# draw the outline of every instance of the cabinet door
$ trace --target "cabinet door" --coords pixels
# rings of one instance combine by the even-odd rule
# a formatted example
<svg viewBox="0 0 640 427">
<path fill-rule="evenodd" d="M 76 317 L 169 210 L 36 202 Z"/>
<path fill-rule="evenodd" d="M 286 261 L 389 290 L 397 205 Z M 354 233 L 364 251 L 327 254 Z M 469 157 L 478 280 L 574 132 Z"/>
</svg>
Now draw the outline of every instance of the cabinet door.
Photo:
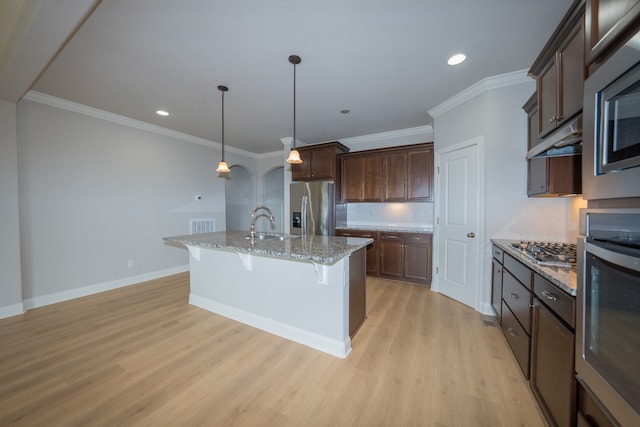
<svg viewBox="0 0 640 427">
<path fill-rule="evenodd" d="M 301 164 L 291 164 L 292 178 L 293 181 L 301 181 L 308 180 L 310 176 L 311 172 L 312 151 L 309 149 L 305 149 L 299 148 L 298 151 L 299 151 L 302 162 Z"/>
<path fill-rule="evenodd" d="M 413 150 L 409 151 L 407 155 L 407 201 L 433 201 L 433 188 L 434 160 L 432 147 L 427 149 Z"/>
<path fill-rule="evenodd" d="M 548 176 L 548 158 L 535 158 L 528 161 L 528 185 L 527 192 L 528 196 L 545 194 L 548 193 L 548 184 L 547 180 Z"/>
<path fill-rule="evenodd" d="M 404 277 L 408 280 L 427 285 L 430 284 L 429 275 L 429 261 L 431 257 L 431 249 L 429 245 L 417 243 L 404 243 Z"/>
<path fill-rule="evenodd" d="M 342 158 L 341 173 L 342 200 L 347 202 L 352 201 L 361 201 L 363 193 L 363 186 L 364 184 L 362 178 L 364 174 L 363 166 L 364 166 L 363 158 L 358 156 Z"/>
<path fill-rule="evenodd" d="M 370 232 L 362 231 L 357 237 L 371 238 L 375 241 L 367 247 L 366 256 L 366 271 L 367 275 L 375 276 L 379 275 L 378 261 L 379 257 L 378 250 L 378 241 L 379 239 L 376 232 Z"/>
<path fill-rule="evenodd" d="M 538 89 L 539 135 L 544 136 L 556 127 L 557 119 L 556 113 L 557 111 L 557 67 L 554 60 L 538 79 Z"/>
<path fill-rule="evenodd" d="M 581 194 L 582 190 L 581 185 L 581 156 L 563 156 L 559 157 L 532 159 L 528 161 L 528 196 Z"/>
<path fill-rule="evenodd" d="M 570 118 L 582 110 L 583 100 L 583 85 L 585 77 L 584 44 L 584 33 L 581 25 L 579 25 L 565 48 L 559 52 L 558 56 L 560 65 L 559 80 L 558 120 L 561 121 Z"/>
<path fill-rule="evenodd" d="M 403 241 L 396 235 L 381 235 L 380 239 L 381 261 L 381 266 L 380 271 L 382 275 L 400 279 L 403 277 Z"/>
<path fill-rule="evenodd" d="M 499 323 L 501 323 L 501 307 L 502 285 L 502 265 L 494 258 L 492 261 L 492 292 L 491 296 L 492 306 L 496 314 Z"/>
<path fill-rule="evenodd" d="M 587 2 L 585 22 L 591 24 L 585 28 L 587 42 L 588 62 L 591 63 L 600 58 L 604 59 L 607 56 L 614 50 L 616 41 L 619 40 L 632 25 L 640 13 L 640 0 L 591 0 Z"/>
<path fill-rule="evenodd" d="M 334 146 L 325 146 L 323 147 L 316 148 L 311 152 L 310 171 L 310 179 L 332 179 L 335 175 L 335 168 L 336 150 Z"/>
<path fill-rule="evenodd" d="M 406 187 L 407 165 L 407 155 L 405 151 L 401 152 L 384 153 L 384 173 L 385 177 L 384 188 L 384 201 L 406 201 Z"/>
<path fill-rule="evenodd" d="M 382 198 L 381 180 L 382 178 L 382 156 L 379 154 L 372 154 L 370 155 L 365 155 L 362 159 L 362 174 L 359 179 L 362 184 L 362 192 L 361 201 L 380 202 Z"/>
<path fill-rule="evenodd" d="M 565 326 L 536 298 L 534 302 L 534 313 L 531 355 L 531 388 L 546 416 L 551 420 L 550 424 L 562 427 L 570 427 L 574 425 L 575 403 L 576 386 L 574 376 L 574 333 Z"/>
</svg>

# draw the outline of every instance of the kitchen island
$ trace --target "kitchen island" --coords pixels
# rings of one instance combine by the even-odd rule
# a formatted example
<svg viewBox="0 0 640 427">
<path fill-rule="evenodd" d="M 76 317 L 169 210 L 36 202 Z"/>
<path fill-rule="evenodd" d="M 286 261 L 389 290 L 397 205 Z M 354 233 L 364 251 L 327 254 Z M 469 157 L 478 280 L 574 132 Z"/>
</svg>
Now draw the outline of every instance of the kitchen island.
<svg viewBox="0 0 640 427">
<path fill-rule="evenodd" d="M 345 359 L 351 350 L 351 337 L 365 319 L 365 248 L 373 239 L 324 236 L 294 236 L 264 233 L 257 233 L 255 240 L 247 237 L 248 232 L 229 231 L 202 234 L 168 237 L 164 238 L 166 244 L 188 248 L 190 255 L 190 304 Z"/>
</svg>

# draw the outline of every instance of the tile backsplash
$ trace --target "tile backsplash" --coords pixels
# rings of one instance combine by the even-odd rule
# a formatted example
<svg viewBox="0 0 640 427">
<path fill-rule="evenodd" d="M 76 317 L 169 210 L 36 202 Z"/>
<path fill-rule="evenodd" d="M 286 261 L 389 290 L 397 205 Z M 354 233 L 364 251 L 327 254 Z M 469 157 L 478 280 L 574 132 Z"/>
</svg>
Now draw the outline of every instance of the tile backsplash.
<svg viewBox="0 0 640 427">
<path fill-rule="evenodd" d="M 434 215 L 433 203 L 351 203 L 346 205 L 346 225 L 350 227 L 358 226 L 383 227 L 432 227 Z"/>
</svg>

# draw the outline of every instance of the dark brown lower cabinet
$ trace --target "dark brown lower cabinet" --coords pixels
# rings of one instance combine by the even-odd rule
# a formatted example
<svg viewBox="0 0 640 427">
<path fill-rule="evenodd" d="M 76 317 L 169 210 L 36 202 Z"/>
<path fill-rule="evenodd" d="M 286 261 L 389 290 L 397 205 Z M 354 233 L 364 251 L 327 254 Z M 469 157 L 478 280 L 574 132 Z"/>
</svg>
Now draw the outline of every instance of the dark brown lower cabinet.
<svg viewBox="0 0 640 427">
<path fill-rule="evenodd" d="M 380 235 L 380 275 L 384 277 L 412 282 L 418 284 L 427 285 L 431 285 L 432 253 L 432 235 L 420 233 L 398 233 L 382 232 Z"/>
<path fill-rule="evenodd" d="M 366 316 L 366 276 L 365 271 L 366 249 L 362 248 L 352 254 L 349 258 L 349 336 L 352 338 L 363 323 Z"/>
<path fill-rule="evenodd" d="M 502 321 L 502 313 L 501 302 L 502 296 L 503 268 L 502 264 L 494 257 L 492 260 L 492 291 L 491 300 L 492 306 L 497 318 L 499 325 Z"/>
<path fill-rule="evenodd" d="M 574 369 L 575 333 L 556 317 L 538 298 L 534 298 L 531 352 L 531 371 L 530 386 L 541 408 L 551 425 L 562 427 L 575 427 L 575 403 L 576 385 Z"/>
<path fill-rule="evenodd" d="M 403 263 L 402 254 L 403 242 L 395 235 L 387 235 L 385 232 L 381 237 L 380 241 L 381 261 L 380 275 L 401 279 L 403 276 Z"/>
<path fill-rule="evenodd" d="M 410 242 L 404 244 L 404 277 L 410 281 L 425 282 L 430 283 L 430 280 L 427 282 L 430 275 L 430 267 L 426 261 L 431 259 L 431 246 L 429 245 Z"/>
</svg>

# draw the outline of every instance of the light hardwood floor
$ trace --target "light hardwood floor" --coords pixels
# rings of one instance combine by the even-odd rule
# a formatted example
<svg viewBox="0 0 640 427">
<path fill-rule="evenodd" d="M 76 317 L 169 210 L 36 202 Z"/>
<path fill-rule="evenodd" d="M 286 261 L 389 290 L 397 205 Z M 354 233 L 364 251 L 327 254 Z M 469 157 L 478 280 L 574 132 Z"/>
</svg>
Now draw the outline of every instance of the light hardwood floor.
<svg viewBox="0 0 640 427">
<path fill-rule="evenodd" d="M 337 358 L 188 305 L 188 274 L 185 273 L 75 300 L 35 309 L 22 315 L 0 320 L 0 426 L 316 426 L 541 426 L 545 425 L 532 395 L 498 327 L 485 326 L 483 315 L 424 287 L 372 278 L 367 278 L 367 320 L 352 341 L 353 351 L 346 360 Z"/>
</svg>

